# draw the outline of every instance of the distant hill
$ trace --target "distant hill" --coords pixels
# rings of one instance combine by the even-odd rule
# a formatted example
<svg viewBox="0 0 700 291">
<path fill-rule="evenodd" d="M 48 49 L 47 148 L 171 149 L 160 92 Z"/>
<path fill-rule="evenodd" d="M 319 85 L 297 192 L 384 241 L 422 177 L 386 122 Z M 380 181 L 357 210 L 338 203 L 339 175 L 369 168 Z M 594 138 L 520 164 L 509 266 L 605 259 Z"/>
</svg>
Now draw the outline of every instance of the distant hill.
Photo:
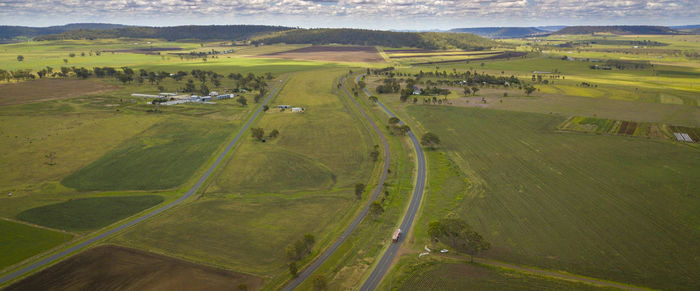
<svg viewBox="0 0 700 291">
<path fill-rule="evenodd" d="M 257 37 L 253 39 L 253 43 L 263 43 L 267 44 L 274 43 L 305 44 L 323 45 L 332 44 L 361 45 L 395 47 L 412 47 L 428 49 L 450 49 L 481 50 L 495 46 L 497 42 L 475 35 L 466 33 L 462 34 L 452 33 L 426 32 L 402 32 L 356 29 L 296 29 L 275 34 Z"/>
<path fill-rule="evenodd" d="M 662 26 L 569 26 L 552 33 L 562 35 L 566 34 L 570 35 L 600 33 L 608 33 L 624 35 L 636 34 L 659 35 L 678 34 L 679 32 L 670 28 Z"/>
<path fill-rule="evenodd" d="M 700 25 L 685 25 L 681 26 L 667 26 L 675 30 L 691 30 L 700 28 Z"/>
<path fill-rule="evenodd" d="M 12 39 L 18 37 L 33 37 L 42 35 L 63 33 L 63 32 L 80 29 L 90 29 L 99 30 L 129 27 L 125 25 L 98 23 L 73 23 L 75 24 L 70 24 L 58 26 L 42 27 L 10 26 L 0 26 L 0 39 Z"/>
<path fill-rule="evenodd" d="M 480 27 L 476 28 L 457 28 L 449 30 L 449 32 L 466 33 L 470 33 L 484 37 L 492 38 L 496 39 L 509 38 L 518 38 L 525 37 L 533 35 L 539 35 L 547 33 L 546 31 L 542 30 L 532 27 Z"/>
<path fill-rule="evenodd" d="M 58 34 L 45 35 L 34 38 L 37 40 L 88 39 L 121 38 L 121 37 L 138 38 L 154 38 L 170 40 L 244 40 L 256 35 L 293 29 L 290 27 L 257 25 L 207 25 L 203 26 L 191 25 L 184 26 L 160 27 L 128 27 L 102 30 L 92 29 L 82 29 L 66 31 Z"/>
<path fill-rule="evenodd" d="M 543 30 L 548 32 L 552 32 L 560 30 L 566 27 L 567 26 L 538 26 L 534 28 L 536 28 L 540 30 Z"/>
</svg>

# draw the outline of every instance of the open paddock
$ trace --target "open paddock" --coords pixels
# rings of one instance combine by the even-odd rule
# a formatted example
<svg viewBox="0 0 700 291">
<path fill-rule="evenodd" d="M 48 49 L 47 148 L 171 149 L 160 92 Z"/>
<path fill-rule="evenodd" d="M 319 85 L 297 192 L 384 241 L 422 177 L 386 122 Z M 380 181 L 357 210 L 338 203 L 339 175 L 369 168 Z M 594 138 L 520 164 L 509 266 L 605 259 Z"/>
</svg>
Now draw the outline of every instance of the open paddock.
<svg viewBox="0 0 700 291">
<path fill-rule="evenodd" d="M 40 79 L 38 80 L 0 85 L 0 106 L 28 103 L 48 100 L 70 98 L 90 94 L 106 92 L 118 89 L 118 86 L 97 81 L 79 80 L 51 79 Z"/>
<path fill-rule="evenodd" d="M 384 60 L 379 54 L 375 47 L 363 46 L 311 46 L 298 49 L 261 55 L 260 57 L 266 57 L 287 59 L 325 61 L 342 62 L 384 62 Z"/>
<path fill-rule="evenodd" d="M 6 290 L 161 290 L 236 290 L 239 285 L 245 285 L 248 290 L 258 290 L 264 281 L 260 278 L 255 276 L 223 270 L 184 261 L 164 256 L 132 249 L 114 246 L 101 246 L 86 251 L 9 286 Z"/>
</svg>

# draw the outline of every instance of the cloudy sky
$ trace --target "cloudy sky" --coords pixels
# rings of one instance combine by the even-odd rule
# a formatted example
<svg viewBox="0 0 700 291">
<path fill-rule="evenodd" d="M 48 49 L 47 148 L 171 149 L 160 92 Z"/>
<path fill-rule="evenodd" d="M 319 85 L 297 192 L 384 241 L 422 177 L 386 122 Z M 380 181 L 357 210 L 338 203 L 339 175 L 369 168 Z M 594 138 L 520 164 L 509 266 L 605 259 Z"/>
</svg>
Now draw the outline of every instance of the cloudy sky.
<svg viewBox="0 0 700 291">
<path fill-rule="evenodd" d="M 347 27 L 381 29 L 446 29 L 458 27 L 566 25 L 642 24 L 653 25 L 671 25 L 700 24 L 700 0 L 655 0 L 651 1 L 635 0 L 530 0 L 151 0 L 0 0 L 0 24 L 11 25 L 44 26 L 80 22 L 120 23 L 124 24 L 166 26 L 188 24 L 258 24 L 306 27 Z"/>
</svg>

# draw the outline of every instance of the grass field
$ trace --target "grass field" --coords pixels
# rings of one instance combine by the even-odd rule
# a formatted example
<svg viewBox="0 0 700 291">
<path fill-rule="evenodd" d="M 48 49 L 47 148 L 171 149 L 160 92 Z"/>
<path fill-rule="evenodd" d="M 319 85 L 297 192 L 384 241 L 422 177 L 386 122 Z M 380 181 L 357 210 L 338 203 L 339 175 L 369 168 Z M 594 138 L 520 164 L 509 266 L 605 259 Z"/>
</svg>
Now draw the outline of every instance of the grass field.
<svg viewBox="0 0 700 291">
<path fill-rule="evenodd" d="M 411 106 L 407 110 L 427 130 L 437 133 L 444 142 L 443 148 L 463 171 L 472 186 L 456 211 L 483 234 L 494 246 L 487 256 L 509 262 L 554 269 L 658 288 L 696 288 L 698 280 L 696 258 L 700 252 L 696 243 L 700 237 L 697 227 L 698 217 L 695 212 L 700 203 L 697 197 L 699 165 L 697 150 L 667 142 L 625 137 L 556 133 L 555 128 L 564 118 L 556 116 L 470 108 Z M 432 203 L 426 202 L 425 213 L 434 213 L 431 217 L 421 216 L 420 225 L 445 215 L 449 207 L 430 209 Z M 449 205 L 450 200 L 435 205 Z M 463 193 L 455 189 L 455 194 Z"/>
<path fill-rule="evenodd" d="M 487 267 L 476 264 L 447 262 L 433 262 L 412 265 L 409 273 L 403 277 L 403 281 L 394 283 L 398 285 L 399 290 L 601 290 L 605 289 L 579 283 L 576 283 L 523 274 L 496 268 Z M 383 290 L 392 290 L 391 287 L 396 285 L 384 283 Z"/>
<path fill-rule="evenodd" d="M 260 278 L 253 276 L 209 267 L 137 250 L 112 246 L 100 246 L 83 252 L 9 286 L 6 290 L 80 290 L 89 289 L 110 290 L 119 289 L 142 290 L 169 290 L 176 289 L 199 290 L 236 290 L 239 285 L 245 285 L 246 290 L 258 290 L 264 281 Z"/>
<path fill-rule="evenodd" d="M 271 276 L 286 272 L 286 261 L 285 249 L 287 245 L 300 238 L 306 233 L 313 233 L 320 242 L 335 224 L 343 217 L 336 212 L 341 209 L 347 209 L 353 202 L 353 198 L 323 193 L 314 194 L 307 193 L 296 197 L 281 197 L 273 195 L 251 196 L 247 197 L 203 198 L 194 203 L 163 214 L 157 218 L 140 224 L 112 241 L 201 262 L 265 276 Z"/>
<path fill-rule="evenodd" d="M 67 241 L 70 241 L 73 235 L 35 227 L 19 223 L 12 222 L 0 219 L 0 247 L 0 251 L 3 255 L 0 258 L 0 270 L 12 265 L 20 262 L 39 253 L 50 249 Z"/>
<path fill-rule="evenodd" d="M 127 217 L 163 202 L 163 197 L 154 195 L 142 196 L 106 197 L 98 197 L 69 200 L 65 202 L 29 209 L 22 212 L 17 215 L 18 219 L 32 223 L 52 228 L 70 231 L 82 231 L 100 228 Z"/>
<path fill-rule="evenodd" d="M 227 124 L 219 122 L 194 119 L 179 118 L 164 121 L 150 128 L 141 134 L 125 142 L 112 151 L 90 164 L 63 179 L 61 184 L 81 191 L 98 190 L 137 190 L 164 189 L 178 186 L 192 175 L 231 132 Z"/>
</svg>

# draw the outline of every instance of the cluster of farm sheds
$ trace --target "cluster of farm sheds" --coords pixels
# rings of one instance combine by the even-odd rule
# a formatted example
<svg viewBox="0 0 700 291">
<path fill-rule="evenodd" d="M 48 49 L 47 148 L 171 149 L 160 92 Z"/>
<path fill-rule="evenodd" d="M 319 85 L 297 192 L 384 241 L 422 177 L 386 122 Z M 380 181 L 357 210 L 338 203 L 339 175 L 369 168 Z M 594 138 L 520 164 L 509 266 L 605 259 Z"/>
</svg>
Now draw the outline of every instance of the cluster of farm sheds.
<svg viewBox="0 0 700 291">
<path fill-rule="evenodd" d="M 233 94 L 220 94 L 214 91 L 209 93 L 209 95 L 204 96 L 184 94 L 170 93 L 159 93 L 158 95 L 144 94 L 131 94 L 132 97 L 157 98 L 149 103 L 151 104 L 168 105 L 174 105 L 188 103 L 193 103 L 216 104 L 211 100 L 218 100 L 231 99 L 236 96 Z"/>
</svg>

